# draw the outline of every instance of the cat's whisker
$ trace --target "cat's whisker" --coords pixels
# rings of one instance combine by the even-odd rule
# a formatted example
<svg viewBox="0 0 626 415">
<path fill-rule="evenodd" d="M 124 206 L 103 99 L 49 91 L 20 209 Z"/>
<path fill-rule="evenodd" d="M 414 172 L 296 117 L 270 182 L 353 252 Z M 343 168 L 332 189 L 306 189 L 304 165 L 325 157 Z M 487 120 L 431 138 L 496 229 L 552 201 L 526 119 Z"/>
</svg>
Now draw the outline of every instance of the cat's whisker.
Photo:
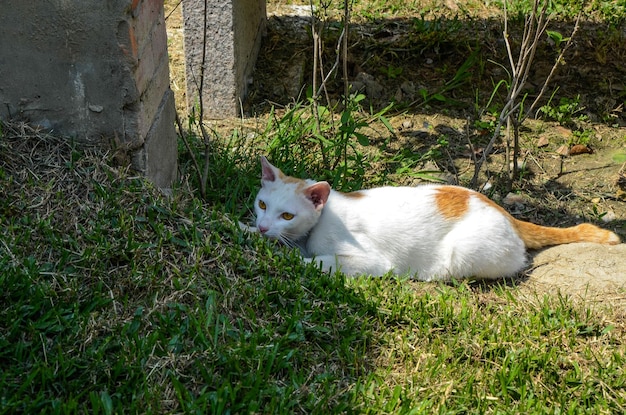
<svg viewBox="0 0 626 415">
<path fill-rule="evenodd" d="M 280 234 L 279 237 L 280 242 L 286 246 L 291 248 L 295 248 L 298 246 L 296 242 L 292 239 L 292 235 L 286 234 Z"/>
</svg>

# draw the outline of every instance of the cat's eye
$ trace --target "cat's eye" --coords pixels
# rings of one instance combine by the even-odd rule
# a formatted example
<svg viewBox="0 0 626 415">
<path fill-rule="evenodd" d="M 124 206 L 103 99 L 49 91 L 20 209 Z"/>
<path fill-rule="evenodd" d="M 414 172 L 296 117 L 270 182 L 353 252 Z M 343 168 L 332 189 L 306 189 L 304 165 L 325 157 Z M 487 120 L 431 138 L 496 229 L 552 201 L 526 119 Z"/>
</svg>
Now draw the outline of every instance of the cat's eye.
<svg viewBox="0 0 626 415">
<path fill-rule="evenodd" d="M 259 200 L 258 204 L 259 208 L 261 208 L 263 210 L 267 209 L 266 208 L 266 203 L 261 200 Z"/>
<path fill-rule="evenodd" d="M 289 212 L 285 212 L 280 216 L 285 220 L 290 220 L 294 218 L 294 214 L 288 213 Z"/>
</svg>

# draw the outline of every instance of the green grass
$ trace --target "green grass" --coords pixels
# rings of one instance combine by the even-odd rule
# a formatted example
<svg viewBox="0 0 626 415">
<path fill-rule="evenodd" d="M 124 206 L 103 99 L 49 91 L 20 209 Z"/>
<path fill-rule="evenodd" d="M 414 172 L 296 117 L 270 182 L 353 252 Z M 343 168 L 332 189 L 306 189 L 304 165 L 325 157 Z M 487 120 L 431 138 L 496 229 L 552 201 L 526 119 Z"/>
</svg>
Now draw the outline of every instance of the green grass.
<svg viewBox="0 0 626 415">
<path fill-rule="evenodd" d="M 265 131 L 215 138 L 211 145 L 206 200 L 200 200 L 186 148 L 180 145 L 181 181 L 169 197 L 125 169 L 114 166 L 106 153 L 76 150 L 68 141 L 36 133 L 26 127 L 0 124 L 0 413 L 200 413 L 327 414 L 350 413 L 393 414 L 512 413 L 624 413 L 626 409 L 626 328 L 623 305 L 586 303 L 555 293 L 532 294 L 513 284 L 486 286 L 467 281 L 451 285 L 419 283 L 399 277 L 346 279 L 343 275 L 328 275 L 300 262 L 297 253 L 241 231 L 236 220 L 247 220 L 259 182 L 258 154 L 266 154 L 289 174 L 329 180 L 341 190 L 398 182 L 398 176 L 426 176 L 419 170 L 426 161 L 443 159 L 450 144 L 444 133 L 432 133 L 435 145 L 418 149 L 391 149 L 394 133 L 382 111 L 365 113 L 355 97 L 348 109 L 322 107 L 322 128 L 317 133 L 308 103 L 271 113 Z M 408 8 L 415 16 L 439 11 L 436 3 L 376 2 L 357 12 L 367 19 L 395 16 Z M 415 20 L 417 34 L 435 42 L 457 33 L 456 21 L 422 20 Z M 591 6 L 607 21 L 623 21 L 623 7 L 596 0 Z M 463 83 L 474 63 L 469 59 L 449 76 L 452 90 Z M 203 146 L 192 133 L 188 138 L 197 157 L 202 158 Z M 571 118 L 578 107 L 555 109 Z M 399 74 L 396 66 L 385 66 L 391 78 Z M 528 3 L 520 2 L 513 10 L 521 13 Z"/>
<path fill-rule="evenodd" d="M 621 413 L 626 409 L 625 330 L 622 310 L 589 306 L 559 295 L 524 297 L 514 285 L 486 287 L 469 283 L 450 285 L 417 283 L 401 278 L 350 278 L 324 274 L 299 262 L 297 254 L 240 231 L 234 219 L 245 214 L 259 177 L 254 147 L 245 147 L 236 136 L 230 146 L 215 144 L 211 167 L 229 172 L 228 178 L 215 176 L 210 201 L 201 201 L 185 187 L 176 188 L 168 198 L 144 181 L 110 165 L 102 154 L 81 153 L 51 136 L 23 136 L 4 126 L 0 152 L 0 413 L 216 413 Z"/>
<path fill-rule="evenodd" d="M 433 0 L 373 0 L 369 1 L 355 2 L 355 9 L 360 17 L 373 20 L 406 16 L 417 16 L 445 14 L 467 15 L 474 14 L 477 10 L 490 16 L 497 16 L 504 6 L 504 0 L 499 0 L 487 2 L 474 0 L 454 3 L 454 8 L 447 4 Z M 613 23 L 623 22 L 626 11 L 626 5 L 619 1 L 601 0 L 584 1 L 580 0 L 573 1 L 569 0 L 554 0 L 549 2 L 547 11 L 554 16 L 567 19 L 574 19 L 580 11 L 587 16 Z M 522 18 L 533 9 L 534 0 L 507 0 L 507 6 L 513 17 Z M 338 3 L 335 8 L 343 7 Z"/>
</svg>

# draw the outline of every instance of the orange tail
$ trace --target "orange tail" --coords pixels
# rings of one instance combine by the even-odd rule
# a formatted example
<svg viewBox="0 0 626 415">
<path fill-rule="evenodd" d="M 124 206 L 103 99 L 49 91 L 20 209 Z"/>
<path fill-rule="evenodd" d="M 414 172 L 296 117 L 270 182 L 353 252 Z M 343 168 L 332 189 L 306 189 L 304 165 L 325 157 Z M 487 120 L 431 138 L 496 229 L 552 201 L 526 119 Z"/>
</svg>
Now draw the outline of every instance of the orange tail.
<svg viewBox="0 0 626 415">
<path fill-rule="evenodd" d="M 541 248 L 546 246 L 564 244 L 578 242 L 590 242 L 614 245 L 620 243 L 620 238 L 614 233 L 591 224 L 585 223 L 576 226 L 565 228 L 546 227 L 514 219 L 513 224 L 517 232 L 525 244 L 526 248 L 533 249 Z"/>
</svg>

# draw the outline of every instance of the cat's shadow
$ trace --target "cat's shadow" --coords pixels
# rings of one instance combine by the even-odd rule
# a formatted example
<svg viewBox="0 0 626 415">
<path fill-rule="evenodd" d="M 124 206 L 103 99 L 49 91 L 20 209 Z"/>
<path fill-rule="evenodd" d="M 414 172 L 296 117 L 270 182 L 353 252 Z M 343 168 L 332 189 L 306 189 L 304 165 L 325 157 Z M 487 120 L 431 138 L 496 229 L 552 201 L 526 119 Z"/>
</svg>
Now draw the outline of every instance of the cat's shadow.
<svg viewBox="0 0 626 415">
<path fill-rule="evenodd" d="M 536 268 L 532 259 L 537 252 L 533 251 L 528 253 L 529 263 L 524 269 L 514 276 L 511 276 L 498 279 L 482 279 L 474 278 L 468 279 L 468 284 L 469 288 L 476 292 L 482 293 L 489 292 L 502 287 L 511 289 L 519 287 L 527 282 L 531 276 L 532 270 Z M 452 286 L 459 283 L 451 283 Z"/>
</svg>

